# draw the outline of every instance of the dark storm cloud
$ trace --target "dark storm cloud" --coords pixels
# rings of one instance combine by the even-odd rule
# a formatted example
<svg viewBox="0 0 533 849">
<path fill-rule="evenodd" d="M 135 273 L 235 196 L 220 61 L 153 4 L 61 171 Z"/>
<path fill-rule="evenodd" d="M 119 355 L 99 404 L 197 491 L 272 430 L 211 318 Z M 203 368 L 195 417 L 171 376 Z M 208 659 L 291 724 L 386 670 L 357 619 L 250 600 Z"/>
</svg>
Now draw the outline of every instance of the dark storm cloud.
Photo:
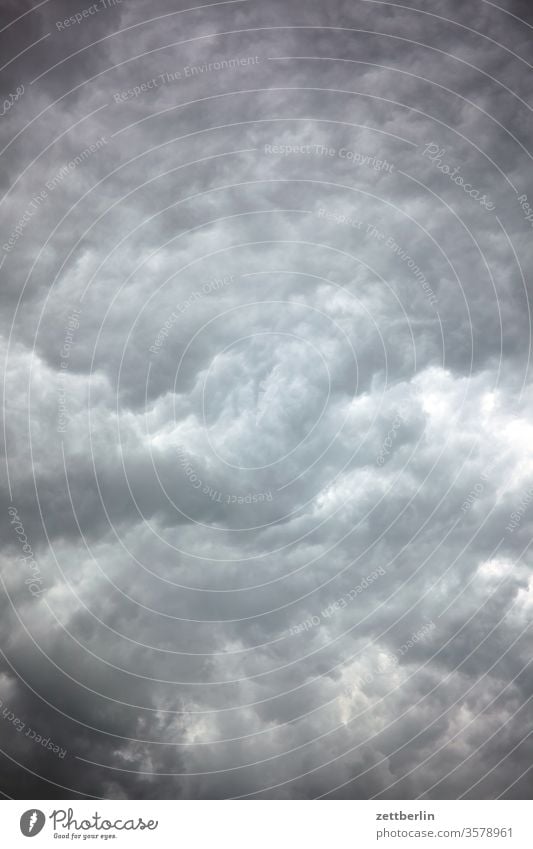
<svg viewBox="0 0 533 849">
<path fill-rule="evenodd" d="M 531 427 L 529 279 L 533 187 L 529 138 L 530 11 L 527 3 L 438 2 L 419 10 L 378 2 L 225 2 L 200 8 L 132 0 L 106 5 L 52 1 L 39 5 L 3 4 L 4 97 L 24 88 L 2 116 L 1 334 L 7 382 L 2 491 L 0 735 L 6 795 L 14 797 L 205 798 L 530 797 L 530 653 Z M 37 735 L 59 747 L 59 754 L 35 741 Z"/>
</svg>

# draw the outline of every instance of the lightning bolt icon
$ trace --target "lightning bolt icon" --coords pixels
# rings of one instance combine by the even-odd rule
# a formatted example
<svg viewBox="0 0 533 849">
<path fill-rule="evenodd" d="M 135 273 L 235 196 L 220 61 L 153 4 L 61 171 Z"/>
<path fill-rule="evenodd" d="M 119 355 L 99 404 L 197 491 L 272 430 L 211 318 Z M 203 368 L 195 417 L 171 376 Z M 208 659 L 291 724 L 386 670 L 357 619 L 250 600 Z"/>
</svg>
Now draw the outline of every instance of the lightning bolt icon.
<svg viewBox="0 0 533 849">
<path fill-rule="evenodd" d="M 28 832 L 31 833 L 37 820 L 37 814 L 35 810 L 30 816 Z"/>
</svg>

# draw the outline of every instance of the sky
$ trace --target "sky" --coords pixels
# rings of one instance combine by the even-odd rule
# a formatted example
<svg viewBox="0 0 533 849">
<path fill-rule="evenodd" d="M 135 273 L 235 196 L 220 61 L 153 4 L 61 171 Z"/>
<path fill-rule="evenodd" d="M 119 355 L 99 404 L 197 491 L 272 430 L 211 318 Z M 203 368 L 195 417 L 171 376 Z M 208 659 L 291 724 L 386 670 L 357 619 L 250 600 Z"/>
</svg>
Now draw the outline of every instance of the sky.
<svg viewBox="0 0 533 849">
<path fill-rule="evenodd" d="M 533 399 L 530 364 L 533 201 L 531 88 L 533 9 L 527 1 L 233 0 L 194 5 L 173 0 L 3 0 L 1 8 L 0 239 L 0 340 L 3 378 L 0 567 L 0 793 L 14 799 L 528 799 L 532 791 L 532 677 Z"/>
</svg>

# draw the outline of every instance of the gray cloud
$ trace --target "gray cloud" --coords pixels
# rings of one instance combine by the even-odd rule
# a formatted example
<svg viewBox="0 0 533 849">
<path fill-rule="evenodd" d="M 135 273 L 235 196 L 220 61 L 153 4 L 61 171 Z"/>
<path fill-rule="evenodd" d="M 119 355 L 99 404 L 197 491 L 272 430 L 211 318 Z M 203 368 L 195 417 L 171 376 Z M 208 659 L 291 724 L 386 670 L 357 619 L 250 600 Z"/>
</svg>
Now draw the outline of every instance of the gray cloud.
<svg viewBox="0 0 533 849">
<path fill-rule="evenodd" d="M 0 741 L 4 794 L 13 798 L 530 798 L 530 655 L 531 428 L 530 349 L 531 176 L 529 87 L 531 12 L 528 3 L 439 2 L 418 9 L 378 2 L 237 2 L 202 7 L 131 0 L 83 16 L 84 4 L 59 1 L 35 6 L 4 2 L 0 22 L 7 60 L 3 80 L 0 331 L 5 375 L 5 423 L 1 488 Z M 63 757 L 35 740 L 37 735 L 59 747 Z"/>
</svg>

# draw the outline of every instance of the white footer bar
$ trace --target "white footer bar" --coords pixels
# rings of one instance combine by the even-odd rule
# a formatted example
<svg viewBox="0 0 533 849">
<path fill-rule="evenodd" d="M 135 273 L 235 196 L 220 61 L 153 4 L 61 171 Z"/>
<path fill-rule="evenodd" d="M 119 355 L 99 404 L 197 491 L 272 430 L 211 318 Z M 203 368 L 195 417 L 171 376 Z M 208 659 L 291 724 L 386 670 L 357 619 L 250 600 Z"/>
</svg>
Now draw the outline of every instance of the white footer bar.
<svg viewBox="0 0 533 849">
<path fill-rule="evenodd" d="M 424 849 L 448 846 L 490 849 L 533 849 L 533 836 L 530 821 L 533 805 L 528 801 L 436 801 L 432 802 L 382 801 L 196 801 L 190 800 L 138 801 L 3 801 L 0 806 L 0 843 L 7 848 L 22 846 L 46 847 L 70 844 L 125 847 L 190 847 L 196 849 L 227 846 L 236 849 L 282 849 L 293 846 L 308 849 L 323 849 L 336 843 L 355 849 L 365 849 L 370 846 Z"/>
</svg>

